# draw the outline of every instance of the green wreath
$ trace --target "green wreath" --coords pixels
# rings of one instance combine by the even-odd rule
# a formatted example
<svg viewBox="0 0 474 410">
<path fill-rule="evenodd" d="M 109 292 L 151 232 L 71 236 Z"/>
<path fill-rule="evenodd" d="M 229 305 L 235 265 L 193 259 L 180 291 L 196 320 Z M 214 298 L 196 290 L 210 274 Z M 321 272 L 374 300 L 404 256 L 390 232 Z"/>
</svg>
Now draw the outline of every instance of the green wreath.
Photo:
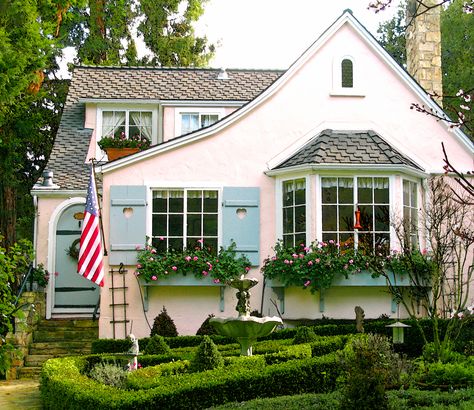
<svg viewBox="0 0 474 410">
<path fill-rule="evenodd" d="M 67 255 L 68 255 L 75 260 L 78 260 L 79 256 L 79 250 L 80 238 L 77 238 L 72 242 L 70 246 L 67 250 Z"/>
</svg>

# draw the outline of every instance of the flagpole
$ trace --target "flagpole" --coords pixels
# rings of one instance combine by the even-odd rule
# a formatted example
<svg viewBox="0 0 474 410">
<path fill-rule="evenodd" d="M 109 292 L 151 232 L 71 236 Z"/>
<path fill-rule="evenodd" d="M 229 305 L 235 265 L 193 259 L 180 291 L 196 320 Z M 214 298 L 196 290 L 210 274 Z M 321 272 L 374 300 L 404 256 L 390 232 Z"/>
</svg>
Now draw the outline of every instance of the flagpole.
<svg viewBox="0 0 474 410">
<path fill-rule="evenodd" d="M 106 246 L 104 232 L 102 218 L 102 212 L 101 201 L 96 201 L 98 202 L 99 212 L 99 221 L 101 234 L 102 238 L 103 248 L 103 255 L 106 256 L 108 255 L 107 248 Z M 95 159 L 91 157 L 92 168 L 96 189 L 97 191 L 97 183 L 95 169 Z M 101 198 L 103 197 L 101 194 Z"/>
</svg>

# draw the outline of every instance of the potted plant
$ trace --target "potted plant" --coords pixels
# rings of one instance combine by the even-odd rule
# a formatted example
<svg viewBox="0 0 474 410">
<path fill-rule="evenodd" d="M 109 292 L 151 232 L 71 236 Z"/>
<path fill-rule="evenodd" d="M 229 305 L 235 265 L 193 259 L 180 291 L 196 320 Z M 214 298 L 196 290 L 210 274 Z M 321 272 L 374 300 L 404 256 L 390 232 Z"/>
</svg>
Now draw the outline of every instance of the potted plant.
<svg viewBox="0 0 474 410">
<path fill-rule="evenodd" d="M 110 161 L 132 154 L 150 147 L 150 140 L 144 136 L 136 134 L 129 137 L 123 131 L 102 138 L 98 143 L 99 147 L 106 152 L 109 160 Z"/>
</svg>

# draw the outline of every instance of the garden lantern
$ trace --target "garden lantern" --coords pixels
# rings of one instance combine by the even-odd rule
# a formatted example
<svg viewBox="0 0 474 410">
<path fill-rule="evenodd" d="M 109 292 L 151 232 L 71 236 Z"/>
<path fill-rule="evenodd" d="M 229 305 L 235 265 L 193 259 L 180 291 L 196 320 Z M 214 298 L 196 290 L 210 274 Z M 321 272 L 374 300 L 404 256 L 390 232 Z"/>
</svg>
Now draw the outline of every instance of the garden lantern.
<svg viewBox="0 0 474 410">
<path fill-rule="evenodd" d="M 355 212 L 355 222 L 354 229 L 358 229 L 356 230 L 362 229 L 362 225 L 360 223 L 360 215 L 361 213 L 359 208 L 358 206 Z"/>
<path fill-rule="evenodd" d="M 386 327 L 394 329 L 393 330 L 393 343 L 396 344 L 400 344 L 404 343 L 404 329 L 406 328 L 410 328 L 411 326 L 398 321 L 394 323 L 389 325 L 386 325 Z"/>
</svg>

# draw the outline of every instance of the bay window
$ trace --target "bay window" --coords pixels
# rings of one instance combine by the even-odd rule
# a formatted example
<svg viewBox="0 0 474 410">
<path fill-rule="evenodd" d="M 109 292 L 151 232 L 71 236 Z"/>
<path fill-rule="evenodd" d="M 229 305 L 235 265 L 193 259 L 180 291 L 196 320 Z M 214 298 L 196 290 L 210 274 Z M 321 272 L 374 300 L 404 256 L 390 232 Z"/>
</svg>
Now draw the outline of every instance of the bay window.
<svg viewBox="0 0 474 410">
<path fill-rule="evenodd" d="M 152 245 L 160 251 L 165 251 L 169 249 L 179 250 L 195 246 L 202 241 L 214 251 L 218 251 L 218 190 L 189 189 L 152 190 Z"/>
<path fill-rule="evenodd" d="M 403 219 L 404 231 L 407 239 L 411 247 L 417 247 L 418 243 L 418 216 L 417 193 L 417 183 L 412 181 L 407 180 L 403 180 Z"/>
<path fill-rule="evenodd" d="M 306 180 L 303 178 L 283 182 L 283 199 L 282 203 L 283 211 L 283 242 L 285 246 L 290 246 L 292 247 L 302 243 L 306 243 Z"/>
<path fill-rule="evenodd" d="M 385 177 L 321 177 L 321 194 L 322 202 L 321 206 L 322 230 L 322 240 L 326 242 L 333 240 L 339 243 L 366 249 L 370 251 L 376 248 L 388 251 L 390 244 L 390 216 L 389 193 L 389 179 Z M 356 209 L 360 211 L 360 227 L 357 231 L 354 227 L 355 221 L 354 217 Z"/>
</svg>

